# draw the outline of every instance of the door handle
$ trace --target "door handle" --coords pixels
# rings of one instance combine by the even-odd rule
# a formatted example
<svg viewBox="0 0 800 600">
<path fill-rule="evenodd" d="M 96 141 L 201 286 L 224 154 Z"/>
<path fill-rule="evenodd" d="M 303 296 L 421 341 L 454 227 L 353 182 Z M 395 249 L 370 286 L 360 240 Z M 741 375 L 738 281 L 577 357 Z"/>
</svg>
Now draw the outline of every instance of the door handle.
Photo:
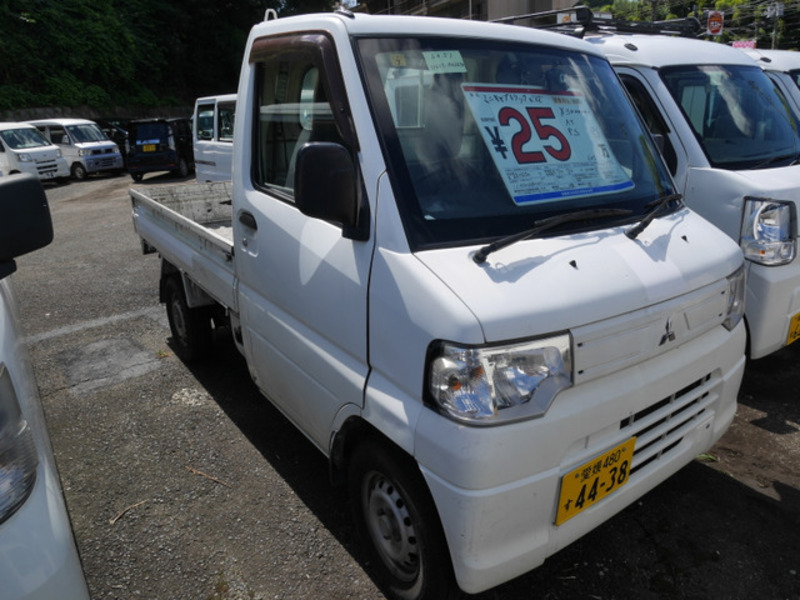
<svg viewBox="0 0 800 600">
<path fill-rule="evenodd" d="M 254 216 L 250 212 L 244 211 L 239 214 L 239 222 L 249 229 L 256 230 L 258 229 L 257 222 Z"/>
</svg>

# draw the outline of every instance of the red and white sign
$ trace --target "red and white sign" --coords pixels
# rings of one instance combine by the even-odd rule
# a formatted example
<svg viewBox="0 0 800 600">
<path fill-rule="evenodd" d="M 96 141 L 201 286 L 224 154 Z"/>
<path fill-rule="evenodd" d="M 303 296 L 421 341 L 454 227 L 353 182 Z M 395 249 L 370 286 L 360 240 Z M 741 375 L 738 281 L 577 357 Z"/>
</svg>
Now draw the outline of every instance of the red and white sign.
<svg viewBox="0 0 800 600">
<path fill-rule="evenodd" d="M 723 32 L 724 18 L 724 14 L 719 11 L 713 11 L 709 13 L 707 24 L 707 33 L 711 35 L 719 35 Z"/>
<path fill-rule="evenodd" d="M 732 42 L 732 46 L 735 48 L 754 49 L 756 48 L 756 40 L 737 40 Z"/>
</svg>

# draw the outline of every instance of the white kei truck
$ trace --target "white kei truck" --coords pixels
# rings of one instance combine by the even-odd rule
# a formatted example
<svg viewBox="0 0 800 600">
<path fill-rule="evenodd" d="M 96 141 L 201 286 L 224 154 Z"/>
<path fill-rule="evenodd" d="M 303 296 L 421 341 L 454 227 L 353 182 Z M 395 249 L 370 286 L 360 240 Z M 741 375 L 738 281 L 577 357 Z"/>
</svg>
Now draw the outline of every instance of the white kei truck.
<svg viewBox="0 0 800 600">
<path fill-rule="evenodd" d="M 232 181 L 131 189 L 133 223 L 146 251 L 158 251 L 163 261 L 160 288 L 177 354 L 189 360 L 206 354 L 215 325 L 226 322 L 258 388 L 329 459 L 333 480 L 346 485 L 356 523 L 381 586 L 392 599 L 438 599 L 485 590 L 529 571 L 639 498 L 712 446 L 732 422 L 745 362 L 742 252 L 732 240 L 682 204 L 673 182 L 608 61 L 589 44 L 566 36 L 514 26 L 423 17 L 376 16 L 339 12 L 264 20 L 249 35 L 238 86 Z"/>
<path fill-rule="evenodd" d="M 25 173 L 0 177 L 0 597 L 4 600 L 46 600 L 63 599 L 88 600 L 89 596 L 66 508 L 32 367 L 20 329 L 12 277 L 17 268 L 16 258 L 48 245 L 54 237 L 48 204 L 41 184 L 34 174 Z"/>
<path fill-rule="evenodd" d="M 791 50 L 744 49 L 740 49 L 756 61 L 789 101 L 796 115 L 800 115 L 800 52 Z"/>
<path fill-rule="evenodd" d="M 584 37 L 611 61 L 651 131 L 663 145 L 662 154 L 686 204 L 739 243 L 744 254 L 747 276 L 745 320 L 748 332 L 748 356 L 753 359 L 762 358 L 800 339 L 800 259 L 797 252 L 798 234 L 797 216 L 800 199 L 800 120 L 786 97 L 752 59 L 739 50 L 717 43 L 678 36 L 602 32 L 589 34 Z"/>
<path fill-rule="evenodd" d="M 3 122 L 0 126 L 0 177 L 10 175 L 22 173 L 29 173 L 42 180 L 59 180 L 68 179 L 70 175 L 69 168 L 59 148 L 52 144 L 33 126 L 25 123 Z"/>
<path fill-rule="evenodd" d="M 226 181 L 231 180 L 234 123 L 236 104 L 236 93 L 196 98 L 193 116 L 193 149 L 197 182 Z"/>
</svg>

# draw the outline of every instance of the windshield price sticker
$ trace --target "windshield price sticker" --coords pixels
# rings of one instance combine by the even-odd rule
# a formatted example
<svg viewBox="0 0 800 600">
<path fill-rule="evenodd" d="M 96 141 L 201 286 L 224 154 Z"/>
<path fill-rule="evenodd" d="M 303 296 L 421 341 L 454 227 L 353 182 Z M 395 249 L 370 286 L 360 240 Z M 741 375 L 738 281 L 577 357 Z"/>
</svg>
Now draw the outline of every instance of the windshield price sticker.
<svg viewBox="0 0 800 600">
<path fill-rule="evenodd" d="M 571 471 L 562 477 L 558 508 L 555 524 L 560 525 L 597 502 L 619 489 L 628 482 L 636 439 L 634 436 L 611 450 Z"/>
<path fill-rule="evenodd" d="M 435 74 L 460 73 L 467 73 L 466 65 L 460 52 L 456 50 L 445 50 L 443 51 L 426 51 L 422 52 L 428 70 Z"/>
<path fill-rule="evenodd" d="M 518 205 L 562 198 L 597 195 L 631 189 L 635 185 L 617 161 L 590 107 L 583 96 L 572 92 L 551 92 L 524 86 L 463 84 L 462 88 L 475 121 L 511 196 Z"/>
</svg>

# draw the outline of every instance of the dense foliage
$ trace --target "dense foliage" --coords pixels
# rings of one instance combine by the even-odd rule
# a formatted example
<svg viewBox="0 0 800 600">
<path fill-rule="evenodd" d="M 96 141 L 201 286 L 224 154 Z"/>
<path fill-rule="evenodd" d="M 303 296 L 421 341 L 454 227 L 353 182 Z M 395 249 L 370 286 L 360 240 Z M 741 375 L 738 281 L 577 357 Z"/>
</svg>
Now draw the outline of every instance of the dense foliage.
<svg viewBox="0 0 800 600">
<path fill-rule="evenodd" d="M 773 47 L 780 49 L 800 49 L 800 0 L 717 0 L 682 1 L 678 0 L 615 0 L 611 5 L 605 0 L 591 0 L 585 3 L 596 10 L 612 14 L 616 18 L 632 20 L 661 20 L 694 16 L 701 22 L 704 32 L 709 11 L 721 11 L 724 15 L 724 32 L 718 36 L 700 36 L 721 43 L 730 43 L 735 40 L 755 40 L 757 48 L 767 49 Z"/>
<path fill-rule="evenodd" d="M 246 37 L 252 25 L 263 19 L 266 8 L 275 8 L 280 15 L 331 10 L 334 2 L 330 0 L 89 0 L 0 0 L 0 112 L 40 106 L 87 106 L 99 109 L 122 106 L 158 106 L 191 103 L 196 96 L 235 91 Z"/>
</svg>

